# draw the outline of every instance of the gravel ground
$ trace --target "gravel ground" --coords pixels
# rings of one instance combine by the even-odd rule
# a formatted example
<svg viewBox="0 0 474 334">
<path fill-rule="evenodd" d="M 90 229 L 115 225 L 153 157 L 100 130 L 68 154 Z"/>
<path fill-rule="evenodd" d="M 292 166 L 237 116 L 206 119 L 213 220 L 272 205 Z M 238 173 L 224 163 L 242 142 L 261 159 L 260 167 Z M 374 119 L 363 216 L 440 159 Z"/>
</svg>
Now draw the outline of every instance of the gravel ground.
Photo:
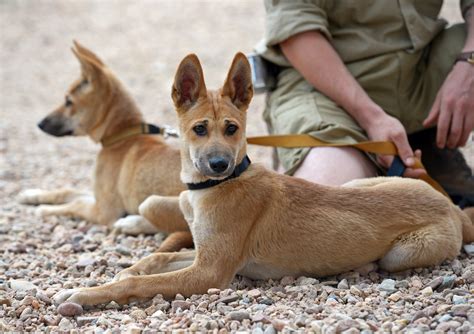
<svg viewBox="0 0 474 334">
<path fill-rule="evenodd" d="M 235 51 L 250 51 L 263 32 L 263 7 L 260 1 L 60 1 L 0 1 L 0 74 L 0 314 L 0 331 L 87 331 L 97 333 L 127 331 L 132 333 L 176 330 L 247 331 L 262 333 L 309 331 L 330 333 L 387 332 L 409 331 L 415 333 L 433 330 L 440 332 L 473 332 L 474 312 L 474 263 L 472 245 L 455 260 L 436 267 L 412 270 L 392 275 L 367 267 L 365 271 L 348 273 L 322 279 L 286 277 L 279 281 L 251 281 L 237 277 L 229 290 L 210 289 L 207 294 L 186 299 L 178 295 L 174 301 L 163 301 L 160 296 L 147 303 L 119 306 L 113 303 L 89 310 L 76 317 L 61 316 L 51 302 L 51 296 L 61 289 L 97 285 L 110 281 L 115 274 L 156 249 L 162 240 L 162 235 L 134 237 L 110 234 L 105 228 L 61 217 L 37 218 L 34 208 L 17 204 L 14 197 L 21 190 L 34 187 L 50 189 L 66 186 L 88 189 L 91 185 L 90 176 L 98 147 L 85 138 L 51 138 L 39 132 L 34 125 L 50 110 L 62 101 L 65 90 L 78 74 L 79 66 L 69 50 L 73 37 L 96 51 L 126 84 L 151 123 L 177 125 L 169 96 L 172 78 L 179 60 L 189 52 L 195 52 L 202 59 L 208 87 L 218 87 L 222 82 Z M 256 96 L 249 112 L 249 135 L 266 133 L 261 117 L 263 96 Z M 251 147 L 250 156 L 270 167 L 270 150 Z M 460 20 L 456 2 L 451 1 L 443 13 L 452 21 Z M 472 166 L 474 157 L 472 145 L 466 152 Z"/>
</svg>

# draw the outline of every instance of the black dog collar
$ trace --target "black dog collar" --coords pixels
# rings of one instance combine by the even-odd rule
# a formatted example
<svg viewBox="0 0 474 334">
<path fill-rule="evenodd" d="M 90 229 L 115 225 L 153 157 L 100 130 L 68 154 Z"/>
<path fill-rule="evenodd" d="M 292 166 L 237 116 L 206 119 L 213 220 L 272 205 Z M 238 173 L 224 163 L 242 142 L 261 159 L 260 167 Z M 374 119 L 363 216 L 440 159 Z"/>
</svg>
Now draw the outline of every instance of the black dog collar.
<svg viewBox="0 0 474 334">
<path fill-rule="evenodd" d="M 239 176 L 248 168 L 251 163 L 251 162 L 248 156 L 245 156 L 240 164 L 236 166 L 232 174 L 225 178 L 221 180 L 218 180 L 210 179 L 206 181 L 198 183 L 188 183 L 186 184 L 189 190 L 197 190 L 204 189 L 212 187 L 229 180 L 235 178 Z"/>
</svg>

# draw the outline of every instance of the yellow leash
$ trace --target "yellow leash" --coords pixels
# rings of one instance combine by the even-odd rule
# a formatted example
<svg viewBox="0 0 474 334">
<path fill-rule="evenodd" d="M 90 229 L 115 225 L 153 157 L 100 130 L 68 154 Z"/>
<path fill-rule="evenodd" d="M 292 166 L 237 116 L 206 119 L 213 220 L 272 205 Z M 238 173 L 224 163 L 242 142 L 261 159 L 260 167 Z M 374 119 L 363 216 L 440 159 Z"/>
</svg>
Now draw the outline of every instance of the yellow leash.
<svg viewBox="0 0 474 334">
<path fill-rule="evenodd" d="M 252 137 L 247 137 L 247 142 L 254 145 L 289 148 L 310 147 L 353 147 L 365 152 L 384 155 L 398 155 L 397 149 L 393 142 L 383 141 L 375 142 L 369 142 L 369 141 L 352 144 L 331 143 L 322 141 L 312 136 L 303 134 L 297 134 L 295 135 L 275 135 Z M 433 179 L 426 173 L 419 178 L 424 181 L 449 198 L 449 196 L 439 183 Z M 419 159 L 415 158 L 415 164 L 412 168 L 419 169 L 425 169 L 423 165 Z"/>
</svg>

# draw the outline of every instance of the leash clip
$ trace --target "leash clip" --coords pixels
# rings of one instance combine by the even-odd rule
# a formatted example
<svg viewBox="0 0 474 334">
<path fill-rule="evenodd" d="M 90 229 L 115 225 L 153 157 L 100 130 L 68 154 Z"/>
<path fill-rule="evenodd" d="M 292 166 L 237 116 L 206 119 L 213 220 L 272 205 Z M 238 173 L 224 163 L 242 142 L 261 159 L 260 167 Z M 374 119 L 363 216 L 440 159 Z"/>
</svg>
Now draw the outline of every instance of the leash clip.
<svg viewBox="0 0 474 334">
<path fill-rule="evenodd" d="M 178 130 L 175 129 L 168 125 L 163 125 L 162 127 L 163 131 L 163 135 L 165 139 L 169 137 L 179 138 L 179 134 Z"/>
</svg>

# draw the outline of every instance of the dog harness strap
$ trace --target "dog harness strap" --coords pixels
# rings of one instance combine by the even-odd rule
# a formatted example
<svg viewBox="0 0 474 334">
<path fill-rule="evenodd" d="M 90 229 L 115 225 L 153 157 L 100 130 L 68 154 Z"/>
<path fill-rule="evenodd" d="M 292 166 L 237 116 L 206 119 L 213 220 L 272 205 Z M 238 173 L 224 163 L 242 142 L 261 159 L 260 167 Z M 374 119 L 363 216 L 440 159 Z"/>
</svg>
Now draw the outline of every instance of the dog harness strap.
<svg viewBox="0 0 474 334">
<path fill-rule="evenodd" d="M 302 134 L 297 134 L 293 135 L 274 135 L 246 138 L 249 144 L 265 146 L 290 148 L 309 147 L 353 147 L 365 152 L 377 154 L 398 156 L 398 150 L 393 142 L 385 141 L 372 142 L 368 141 L 350 144 L 342 143 L 331 143 L 320 140 L 310 135 Z M 420 176 L 420 179 L 428 183 L 434 188 L 446 196 L 449 197 L 449 196 L 439 183 L 433 179 L 427 174 L 427 173 Z M 420 160 L 415 157 L 415 164 L 412 168 L 419 169 L 425 169 Z"/>
<path fill-rule="evenodd" d="M 189 190 L 199 190 L 208 188 L 213 187 L 219 184 L 239 176 L 248 168 L 251 163 L 251 162 L 248 156 L 245 156 L 240 164 L 236 166 L 232 174 L 225 178 L 221 180 L 216 180 L 210 179 L 206 181 L 198 183 L 188 183 L 186 184 Z"/>
<path fill-rule="evenodd" d="M 120 132 L 102 139 L 101 142 L 102 146 L 105 147 L 110 146 L 118 142 L 130 137 L 139 135 L 144 134 L 163 134 L 163 129 L 153 124 L 141 123 L 141 124 L 128 128 Z"/>
</svg>

